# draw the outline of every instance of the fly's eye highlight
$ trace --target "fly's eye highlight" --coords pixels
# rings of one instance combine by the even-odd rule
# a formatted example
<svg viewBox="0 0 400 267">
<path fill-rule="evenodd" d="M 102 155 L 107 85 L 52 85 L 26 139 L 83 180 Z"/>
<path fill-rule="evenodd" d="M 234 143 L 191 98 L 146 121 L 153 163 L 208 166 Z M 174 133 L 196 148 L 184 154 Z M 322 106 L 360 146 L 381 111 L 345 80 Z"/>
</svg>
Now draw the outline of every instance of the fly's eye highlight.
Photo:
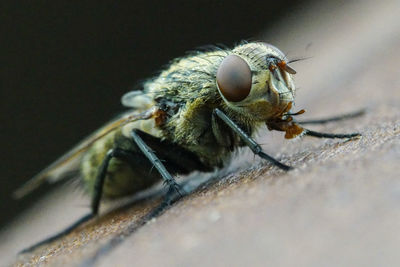
<svg viewBox="0 0 400 267">
<path fill-rule="evenodd" d="M 238 102 L 244 100 L 249 94 L 251 89 L 252 83 L 252 74 L 249 66 L 245 60 L 240 57 L 236 55 L 229 55 L 223 60 L 218 69 L 216 77 L 218 87 L 221 93 L 228 101 L 233 102 Z"/>
</svg>

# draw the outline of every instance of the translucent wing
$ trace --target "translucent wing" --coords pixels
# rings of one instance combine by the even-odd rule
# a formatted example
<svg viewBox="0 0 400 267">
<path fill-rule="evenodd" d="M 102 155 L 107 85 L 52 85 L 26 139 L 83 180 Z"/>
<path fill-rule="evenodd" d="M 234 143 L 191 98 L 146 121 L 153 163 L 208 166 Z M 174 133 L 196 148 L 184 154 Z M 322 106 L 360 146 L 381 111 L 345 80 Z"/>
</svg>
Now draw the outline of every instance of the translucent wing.
<svg viewBox="0 0 400 267">
<path fill-rule="evenodd" d="M 143 120 L 151 118 L 155 112 L 157 108 L 152 108 L 139 114 L 137 111 L 132 111 L 122 114 L 99 129 L 84 139 L 80 143 L 35 176 L 14 192 L 13 196 L 16 198 L 21 198 L 30 193 L 44 183 L 53 183 L 67 177 L 68 173 L 79 168 L 80 161 L 85 151 L 87 151 L 94 142 L 100 139 L 107 134 L 131 122 L 139 120 Z"/>
<path fill-rule="evenodd" d="M 130 91 L 122 96 L 121 101 L 122 105 L 128 107 L 137 109 L 142 110 L 146 109 L 152 106 L 153 104 L 153 100 L 149 95 L 149 94 L 142 91 Z"/>
</svg>

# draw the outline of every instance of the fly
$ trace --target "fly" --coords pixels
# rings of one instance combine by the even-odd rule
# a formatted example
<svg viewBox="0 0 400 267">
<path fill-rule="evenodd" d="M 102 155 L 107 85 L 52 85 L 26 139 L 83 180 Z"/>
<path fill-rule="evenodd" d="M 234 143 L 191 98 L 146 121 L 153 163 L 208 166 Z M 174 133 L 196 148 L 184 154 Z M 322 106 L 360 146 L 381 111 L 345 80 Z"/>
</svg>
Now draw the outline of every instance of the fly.
<svg viewBox="0 0 400 267">
<path fill-rule="evenodd" d="M 210 51 L 193 53 L 187 56 L 173 60 L 159 75 L 145 82 L 142 91 L 130 91 L 122 97 L 122 104 L 130 109 L 104 126 L 85 139 L 74 148 L 30 180 L 14 193 L 17 198 L 23 197 L 43 183 L 61 180 L 71 171 L 78 170 L 91 199 L 91 212 L 67 230 L 28 249 L 29 250 L 69 232 L 76 226 L 98 214 L 101 198 L 116 198 L 136 193 L 149 187 L 161 180 L 169 187 L 165 203 L 171 203 L 171 194 L 179 197 L 185 194 L 174 178 L 178 175 L 198 171 L 207 172 L 226 166 L 232 157 L 233 151 L 240 147 L 249 147 L 253 153 L 280 169 L 287 171 L 292 168 L 267 154 L 252 137 L 261 126 L 266 125 L 269 130 L 283 131 L 287 139 L 306 135 L 315 137 L 334 138 L 350 138 L 360 136 L 360 133 L 340 134 L 321 133 L 304 128 L 302 123 L 296 122 L 292 116 L 303 114 L 304 110 L 296 112 L 292 110 L 295 98 L 295 88 L 293 76 L 297 73 L 288 63 L 286 56 L 276 47 L 263 42 L 241 43 L 232 49 L 224 49 L 216 48 Z M 149 172 L 154 167 L 157 171 Z"/>
</svg>

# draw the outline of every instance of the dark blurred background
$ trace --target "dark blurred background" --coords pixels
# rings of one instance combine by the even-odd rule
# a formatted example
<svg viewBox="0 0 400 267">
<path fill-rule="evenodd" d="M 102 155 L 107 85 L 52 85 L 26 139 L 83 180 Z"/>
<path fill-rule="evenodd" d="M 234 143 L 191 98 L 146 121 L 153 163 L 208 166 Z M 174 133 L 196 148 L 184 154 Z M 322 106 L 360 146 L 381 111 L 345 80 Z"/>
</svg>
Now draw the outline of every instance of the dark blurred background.
<svg viewBox="0 0 400 267">
<path fill-rule="evenodd" d="M 231 46 L 240 40 L 255 38 L 266 29 L 271 29 L 290 12 L 301 9 L 305 1 L 201 1 L 130 1 L 117 3 L 110 1 L 82 1 L 73 3 L 58 1 L 4 1 L 0 4 L 2 29 L 0 47 L 0 113 L 1 119 L 0 210 L 0 226 L 10 221 L 19 212 L 35 201 L 47 189 L 42 189 L 20 201 L 12 201 L 11 194 L 16 188 L 65 152 L 80 140 L 123 109 L 120 104 L 120 96 L 130 90 L 142 80 L 151 76 L 170 60 L 202 45 L 221 43 Z"/>
</svg>

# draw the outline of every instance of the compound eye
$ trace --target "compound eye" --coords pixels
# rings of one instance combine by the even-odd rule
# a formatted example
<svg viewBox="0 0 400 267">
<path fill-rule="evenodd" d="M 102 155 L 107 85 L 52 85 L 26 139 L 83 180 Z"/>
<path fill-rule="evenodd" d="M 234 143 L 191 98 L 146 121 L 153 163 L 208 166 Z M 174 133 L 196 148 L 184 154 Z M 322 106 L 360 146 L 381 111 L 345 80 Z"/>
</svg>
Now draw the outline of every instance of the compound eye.
<svg viewBox="0 0 400 267">
<path fill-rule="evenodd" d="M 236 55 L 229 55 L 223 60 L 218 69 L 216 77 L 218 87 L 221 93 L 228 101 L 233 102 L 238 102 L 244 100 L 249 94 L 251 89 L 252 83 L 252 74 L 250 68 L 245 60 L 240 57 Z"/>
</svg>

